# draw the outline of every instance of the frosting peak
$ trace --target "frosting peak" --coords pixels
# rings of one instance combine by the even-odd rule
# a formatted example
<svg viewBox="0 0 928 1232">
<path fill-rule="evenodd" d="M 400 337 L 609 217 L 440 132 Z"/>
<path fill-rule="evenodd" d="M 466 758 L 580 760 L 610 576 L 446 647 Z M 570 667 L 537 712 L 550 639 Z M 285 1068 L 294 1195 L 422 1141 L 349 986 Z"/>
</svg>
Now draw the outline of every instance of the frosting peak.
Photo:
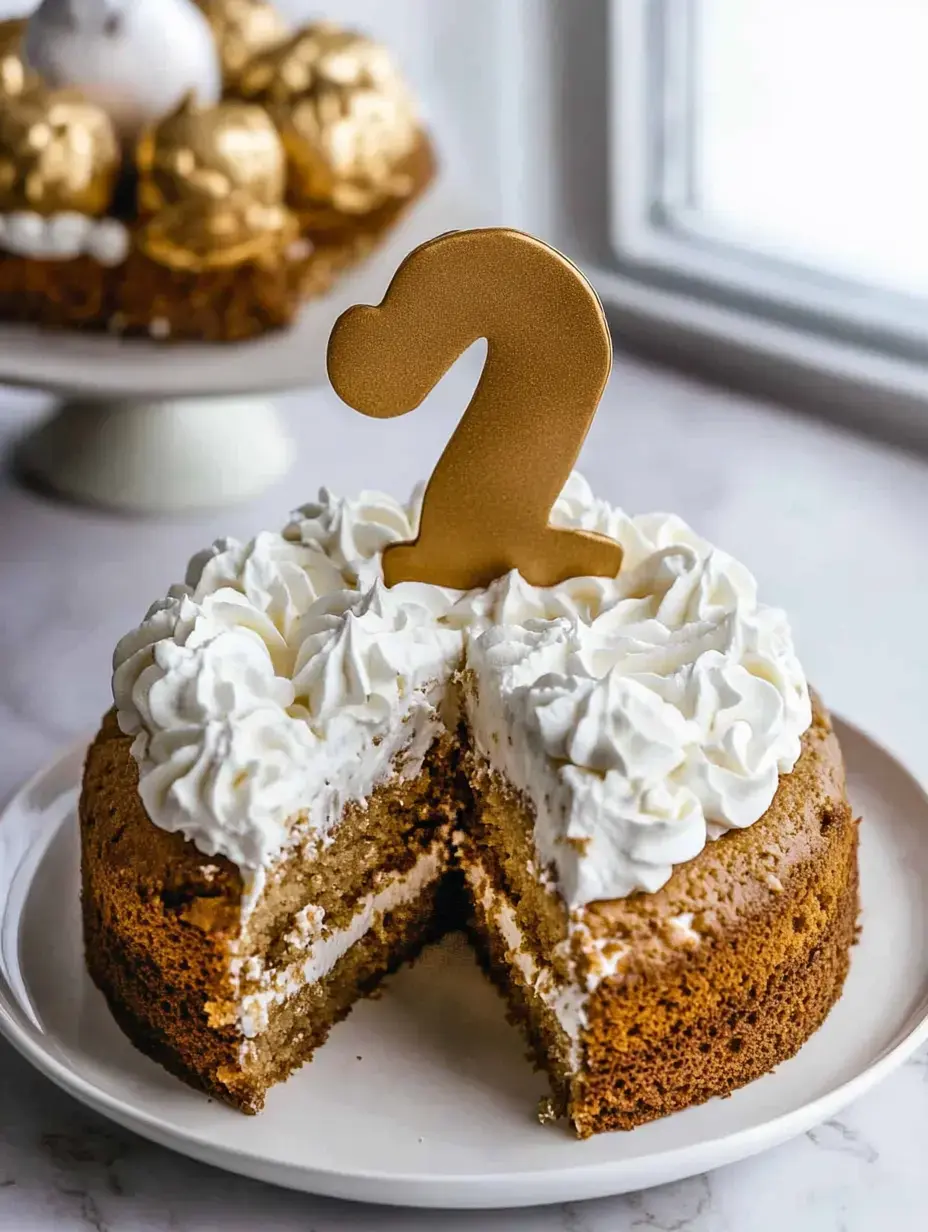
<svg viewBox="0 0 928 1232">
<path fill-rule="evenodd" d="M 360 600 L 354 592 L 342 592 L 331 605 L 319 604 L 319 612 L 309 611 L 301 627 L 301 642 L 295 667 L 294 688 L 297 700 L 305 705 L 306 716 L 313 729 L 323 731 L 331 724 L 343 718 L 362 723 L 386 722 L 415 692 L 449 671 L 447 665 L 457 661 L 461 651 L 461 635 L 436 623 L 441 606 L 436 588 L 407 583 L 388 591 L 379 580 Z"/>
<path fill-rule="evenodd" d="M 364 490 L 357 499 L 338 498 L 323 486 L 317 502 L 307 504 L 294 512 L 284 532 L 285 538 L 310 546 L 332 561 L 341 572 L 346 582 L 363 590 L 382 577 L 379 560 L 381 552 L 388 544 L 414 538 L 418 521 L 418 510 L 414 504 L 404 506 L 386 494 Z"/>
</svg>

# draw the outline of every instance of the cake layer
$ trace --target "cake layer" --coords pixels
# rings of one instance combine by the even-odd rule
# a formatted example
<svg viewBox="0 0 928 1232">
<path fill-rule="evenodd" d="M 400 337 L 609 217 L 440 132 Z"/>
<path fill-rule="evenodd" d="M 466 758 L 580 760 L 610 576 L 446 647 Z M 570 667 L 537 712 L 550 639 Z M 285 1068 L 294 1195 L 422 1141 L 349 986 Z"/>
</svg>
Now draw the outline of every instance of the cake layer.
<svg viewBox="0 0 928 1232">
<path fill-rule="evenodd" d="M 314 983 L 305 985 L 298 994 L 270 1012 L 268 1029 L 250 1043 L 244 1056 L 240 1042 L 231 1050 L 198 1048 L 194 1033 L 176 1032 L 157 1019 L 130 993 L 122 974 L 129 963 L 137 961 L 91 906 L 84 911 L 84 932 L 89 973 L 106 998 L 115 1020 L 134 1045 L 189 1085 L 250 1115 L 261 1111 L 268 1089 L 311 1059 L 316 1048 L 324 1042 L 333 1026 L 346 1017 L 358 999 L 375 990 L 383 977 L 417 956 L 424 945 L 445 931 L 442 882 L 439 878 L 425 885 L 420 892 L 374 919 L 369 929 Z"/>
<path fill-rule="evenodd" d="M 344 790 L 320 792 L 332 816 L 321 838 L 309 830 L 302 844 L 294 844 L 264 877 L 261 891 L 243 915 L 241 945 L 244 952 L 258 950 L 276 964 L 287 962 L 288 937 L 305 926 L 300 921 L 311 908 L 330 930 L 344 927 L 353 916 L 357 901 L 377 889 L 394 874 L 405 874 L 432 845 L 436 832 L 445 832 L 460 807 L 457 780 L 457 751 L 455 743 L 429 713 L 422 713 L 399 729 L 412 742 L 394 741 L 399 750 L 391 760 L 382 760 L 375 775 L 363 773 L 371 764 L 358 756 L 353 769 L 363 775 L 364 793 L 346 800 Z M 295 832 L 302 822 L 295 820 Z"/>
<path fill-rule="evenodd" d="M 336 1023 L 345 1018 L 357 1001 L 375 990 L 384 976 L 417 956 L 424 945 L 442 934 L 446 929 L 445 884 L 440 877 L 427 882 L 417 893 L 374 917 L 367 931 L 340 956 L 331 969 L 283 1003 L 270 1008 L 267 1028 L 252 1041 L 247 1041 L 240 1055 L 240 1068 L 230 1075 L 232 1084 L 246 1084 L 249 1095 L 241 1104 L 248 1113 L 259 1110 L 268 1089 L 308 1061 Z"/>
<path fill-rule="evenodd" d="M 563 977 L 518 922 L 517 905 L 510 894 L 496 881 L 494 867 L 485 863 L 474 846 L 459 840 L 456 845 L 463 872 L 469 911 L 469 934 L 487 971 L 510 1006 L 511 1011 L 523 1029 L 539 1065 L 548 1072 L 560 1111 L 567 1112 L 571 1085 L 582 1066 L 582 1035 L 585 1024 L 585 991 Z"/>
<path fill-rule="evenodd" d="M 376 878 L 377 888 L 345 906 L 347 921 L 342 927 L 328 926 L 324 909 L 310 902 L 298 912 L 286 937 L 286 950 L 278 962 L 269 962 L 257 956 L 244 960 L 239 978 L 239 1026 L 246 1041 L 251 1041 L 267 1030 L 273 1012 L 303 990 L 328 976 L 350 948 L 376 927 L 380 927 L 384 917 L 420 898 L 425 888 L 443 879 L 449 862 L 450 848 L 447 827 L 439 828 L 432 844 L 423 851 L 407 871 L 383 871 Z M 244 1055 L 250 1050 L 245 1044 Z"/>
<path fill-rule="evenodd" d="M 850 963 L 850 953 L 856 937 L 859 908 L 856 845 L 844 869 L 834 868 L 842 883 L 831 910 L 811 937 L 804 937 L 778 962 L 745 963 L 738 992 L 712 999 L 709 1010 L 689 1006 L 695 994 L 685 976 L 627 997 L 605 985 L 590 1013 L 584 1074 L 575 1091 L 570 1116 L 581 1138 L 600 1132 L 628 1129 L 731 1092 L 765 1074 L 794 1055 L 818 1029 L 841 994 Z M 764 929 L 757 928 L 756 953 L 763 952 Z"/>
</svg>

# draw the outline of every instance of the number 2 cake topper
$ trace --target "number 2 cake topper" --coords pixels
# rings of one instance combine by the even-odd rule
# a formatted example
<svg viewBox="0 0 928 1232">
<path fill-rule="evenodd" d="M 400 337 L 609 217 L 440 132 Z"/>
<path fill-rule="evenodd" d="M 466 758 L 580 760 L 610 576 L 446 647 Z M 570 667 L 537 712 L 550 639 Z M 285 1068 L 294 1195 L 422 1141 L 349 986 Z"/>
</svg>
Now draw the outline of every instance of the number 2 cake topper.
<svg viewBox="0 0 928 1232">
<path fill-rule="evenodd" d="M 328 373 L 334 389 L 347 404 L 369 417 L 390 418 L 413 411 L 466 348 L 482 337 L 488 341 L 487 359 L 474 396 L 438 462 L 426 488 L 417 540 L 386 547 L 383 562 L 385 582 L 420 581 L 463 590 L 484 586 L 514 568 L 535 586 L 552 586 L 573 576 L 615 576 L 623 559 L 619 544 L 594 532 L 550 526 L 549 514 L 574 464 L 596 412 L 612 364 L 611 340 L 599 298 L 578 269 L 556 250 L 523 233 L 501 228 L 446 233 L 417 248 L 400 265 L 380 306 L 355 306 L 338 318 L 328 345 Z"/>
</svg>

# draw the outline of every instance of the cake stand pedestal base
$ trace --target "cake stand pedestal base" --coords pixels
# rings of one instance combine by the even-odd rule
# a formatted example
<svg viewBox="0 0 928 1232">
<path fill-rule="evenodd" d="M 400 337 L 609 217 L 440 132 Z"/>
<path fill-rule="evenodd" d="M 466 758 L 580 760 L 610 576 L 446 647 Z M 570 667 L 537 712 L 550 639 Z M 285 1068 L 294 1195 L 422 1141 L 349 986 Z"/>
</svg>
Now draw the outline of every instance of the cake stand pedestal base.
<svg viewBox="0 0 928 1232">
<path fill-rule="evenodd" d="M 16 461 L 22 472 L 69 499 L 141 514 L 155 514 L 220 506 L 257 495 L 287 471 L 292 459 L 292 447 L 275 406 L 261 397 L 214 397 L 179 398 L 69 399 L 61 403 L 53 415 L 20 444 Z"/>
</svg>

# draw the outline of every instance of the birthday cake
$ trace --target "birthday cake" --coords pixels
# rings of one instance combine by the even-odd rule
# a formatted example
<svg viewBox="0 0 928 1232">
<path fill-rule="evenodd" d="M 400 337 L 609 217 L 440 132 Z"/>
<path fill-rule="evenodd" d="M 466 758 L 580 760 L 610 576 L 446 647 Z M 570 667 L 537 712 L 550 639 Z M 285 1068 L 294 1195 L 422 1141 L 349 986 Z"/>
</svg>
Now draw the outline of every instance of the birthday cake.
<svg viewBox="0 0 928 1232">
<path fill-rule="evenodd" d="M 77 7 L 66 0 L 44 0 L 31 18 L 0 22 L 0 317 L 58 327 L 79 327 L 168 339 L 235 342 L 290 324 L 307 298 L 326 292 L 342 271 L 372 250 L 435 173 L 433 153 L 409 91 L 384 48 L 358 34 L 322 22 L 291 30 L 266 0 L 94 0 Z"/>
<path fill-rule="evenodd" d="M 857 927 L 857 827 L 846 797 L 840 748 L 823 704 L 809 691 L 784 613 L 760 603 L 748 569 L 667 513 L 631 517 L 595 496 L 575 472 L 544 515 L 551 554 L 474 530 L 469 544 L 465 518 L 430 564 L 416 559 L 458 477 L 458 500 L 503 473 L 455 471 L 457 454 L 470 448 L 480 389 L 424 493 L 407 502 L 363 492 L 356 500 L 327 492 L 246 544 L 222 539 L 192 559 L 185 578 L 118 644 L 114 657 L 114 706 L 88 754 L 80 806 L 83 918 L 89 972 L 142 1050 L 187 1082 L 248 1112 L 309 1057 L 356 1000 L 445 930 L 464 927 L 551 1080 L 553 1108 L 567 1115 L 579 1135 L 627 1128 L 731 1091 L 794 1054 L 839 997 Z M 354 309 L 332 335 L 332 380 L 370 413 L 384 385 L 417 380 L 402 361 L 397 330 L 417 304 L 448 280 L 446 256 L 470 272 L 485 259 L 498 270 L 510 253 L 531 293 L 530 262 L 538 259 L 560 288 L 580 287 L 580 275 L 544 247 L 508 232 L 444 237 L 410 258 L 379 309 Z M 565 365 L 609 356 L 602 335 L 582 329 L 564 341 Z M 362 376 L 378 330 L 396 366 L 371 387 Z M 421 381 L 424 391 L 477 325 L 467 320 Z M 589 571 L 575 573 L 553 557 L 570 549 Z M 438 340 L 417 331 L 409 341 L 418 355 Z"/>
</svg>

